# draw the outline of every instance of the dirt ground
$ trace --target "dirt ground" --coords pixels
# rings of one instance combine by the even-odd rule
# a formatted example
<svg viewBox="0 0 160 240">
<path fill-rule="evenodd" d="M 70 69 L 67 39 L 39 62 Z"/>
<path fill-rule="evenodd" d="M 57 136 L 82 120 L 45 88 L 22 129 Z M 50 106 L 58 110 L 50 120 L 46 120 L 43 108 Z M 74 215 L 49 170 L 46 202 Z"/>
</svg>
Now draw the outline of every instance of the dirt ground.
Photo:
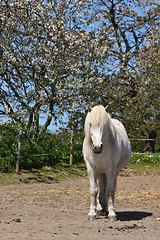
<svg viewBox="0 0 160 240">
<path fill-rule="evenodd" d="M 87 240 L 108 239 L 117 240 L 121 239 L 126 240 L 156 240 L 160 239 L 160 175 L 131 175 L 129 176 L 119 176 L 115 204 L 118 220 L 115 222 L 110 222 L 107 217 L 102 216 L 93 221 L 89 221 L 87 216 L 89 209 L 90 202 L 89 187 L 89 179 L 81 177 L 73 179 L 67 179 L 60 182 L 48 183 L 8 184 L 4 185 L 0 185 L 0 240 L 49 240 L 53 239 L 60 240 Z"/>
</svg>

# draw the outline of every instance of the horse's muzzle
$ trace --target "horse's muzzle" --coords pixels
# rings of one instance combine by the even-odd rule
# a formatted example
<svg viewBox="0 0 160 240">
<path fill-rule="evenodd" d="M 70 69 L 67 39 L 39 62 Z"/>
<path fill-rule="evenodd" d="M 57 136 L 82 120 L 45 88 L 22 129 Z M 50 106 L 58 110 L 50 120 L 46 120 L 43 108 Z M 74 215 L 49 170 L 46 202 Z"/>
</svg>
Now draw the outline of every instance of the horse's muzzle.
<svg viewBox="0 0 160 240">
<path fill-rule="evenodd" d="M 92 147 L 95 154 L 99 154 L 102 153 L 103 145 L 102 143 L 100 146 L 95 146 L 93 145 Z"/>
</svg>

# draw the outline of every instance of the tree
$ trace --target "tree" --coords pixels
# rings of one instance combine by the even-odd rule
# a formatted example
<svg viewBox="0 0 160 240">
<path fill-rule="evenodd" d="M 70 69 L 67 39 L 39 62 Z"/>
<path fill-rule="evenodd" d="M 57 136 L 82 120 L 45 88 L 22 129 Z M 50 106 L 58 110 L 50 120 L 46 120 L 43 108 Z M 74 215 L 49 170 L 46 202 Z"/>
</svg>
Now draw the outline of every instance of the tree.
<svg viewBox="0 0 160 240">
<path fill-rule="evenodd" d="M 45 14 L 45 8 L 43 1 L 39 1 L 39 6 L 36 1 L 2 1 L 1 12 L 1 37 L 2 41 L 1 46 L 1 77 L 0 81 L 1 89 L 1 103 L 3 107 L 1 110 L 1 114 L 5 114 L 21 124 L 25 121 L 26 125 L 26 131 L 30 130 L 32 123 L 35 132 L 39 133 L 39 113 L 48 113 L 48 118 L 43 127 L 42 132 L 46 129 L 55 113 L 53 110 L 53 105 L 57 102 L 56 89 L 56 80 L 48 83 L 50 76 L 47 76 L 47 72 L 50 67 L 50 63 L 49 61 L 51 57 L 47 47 L 48 35 L 51 31 L 49 26 L 50 18 L 49 7 L 47 12 Z M 54 18 L 50 25 L 53 26 Z"/>
<path fill-rule="evenodd" d="M 159 68 L 159 3 L 156 1 L 122 1 L 112 0 L 107 1 L 99 0 L 94 1 L 90 1 L 90 10 L 87 5 L 85 9 L 86 21 L 86 25 L 90 27 L 90 31 L 94 31 L 94 35 L 99 46 L 104 46 L 103 51 L 99 60 L 99 71 L 101 75 L 100 87 L 97 95 L 101 98 L 100 101 L 101 103 L 109 101 L 110 105 L 115 117 L 123 121 L 126 125 L 132 137 L 136 134 L 138 129 L 139 134 L 150 137 L 154 135 L 156 137 L 155 133 L 159 124 L 158 101 L 159 103 L 159 74 L 158 76 Z M 93 98 L 94 103 L 98 102 L 96 98 Z M 148 56 L 153 60 L 148 61 Z"/>
<path fill-rule="evenodd" d="M 17 122 L 25 122 L 27 132 L 33 127 L 34 131 L 37 133 L 46 131 L 52 119 L 56 120 L 63 112 L 67 113 L 70 119 L 73 115 L 75 120 L 75 125 L 80 126 L 84 117 L 84 111 L 87 102 L 94 104 L 101 104 L 105 105 L 109 103 L 114 116 L 127 123 L 128 130 L 131 122 L 138 121 L 138 127 L 145 121 L 146 115 L 141 119 L 139 114 L 140 110 L 139 104 L 143 99 L 144 106 L 147 99 L 143 93 L 144 86 L 148 92 L 151 85 L 144 84 L 145 78 L 145 73 L 139 65 L 143 60 L 141 53 L 146 52 L 145 47 L 158 28 L 159 14 L 159 3 L 155 1 L 100 0 L 74 1 L 61 0 L 47 1 L 28 1 L 23 0 L 19 1 L 7 0 L 9 1 L 2 1 L 1 14 L 1 36 L 2 42 L 0 51 L 1 57 L 1 76 L 0 80 L 1 106 L 1 113 L 9 116 Z M 39 119 L 42 114 L 47 114 L 47 120 L 41 129 L 39 127 Z M 154 71 L 154 62 L 152 62 L 152 71 Z M 157 89 L 157 80 L 153 81 Z"/>
<path fill-rule="evenodd" d="M 1 8 L 1 20 L 0 24 L 2 41 L 0 49 L 1 59 L 0 67 L 1 67 L 0 89 L 1 99 L 1 114 L 9 117 L 13 119 L 21 125 L 25 123 L 25 129 L 28 133 L 33 125 L 34 133 L 44 132 L 51 122 L 52 118 L 57 119 L 59 115 L 68 108 L 68 103 L 72 98 L 74 89 L 72 80 L 79 70 L 79 65 L 81 65 L 82 53 L 86 45 L 85 41 L 87 37 L 85 33 L 77 31 L 68 24 L 68 17 L 71 18 L 71 7 L 67 1 L 57 1 L 45 4 L 44 1 L 28 1 L 2 1 Z M 40 131 L 39 127 L 39 119 L 41 114 L 47 114 L 47 119 Z"/>
<path fill-rule="evenodd" d="M 139 58 L 138 58 L 136 63 L 139 71 L 142 83 L 140 91 L 141 92 L 141 96 L 140 113 L 139 112 L 137 113 L 142 115 L 143 122 L 140 127 L 141 130 L 144 136 L 148 139 L 155 139 L 155 141 L 148 141 L 146 140 L 144 148 L 144 150 L 148 150 L 153 152 L 155 151 L 155 147 L 156 137 L 158 136 L 160 128 L 160 114 L 159 110 L 160 94 L 160 83 L 159 85 L 160 79 L 159 73 L 160 67 L 160 51 L 159 47 L 160 41 L 160 32 L 159 28 L 155 28 L 153 34 L 146 38 L 147 45 L 142 48 L 139 54 Z"/>
</svg>

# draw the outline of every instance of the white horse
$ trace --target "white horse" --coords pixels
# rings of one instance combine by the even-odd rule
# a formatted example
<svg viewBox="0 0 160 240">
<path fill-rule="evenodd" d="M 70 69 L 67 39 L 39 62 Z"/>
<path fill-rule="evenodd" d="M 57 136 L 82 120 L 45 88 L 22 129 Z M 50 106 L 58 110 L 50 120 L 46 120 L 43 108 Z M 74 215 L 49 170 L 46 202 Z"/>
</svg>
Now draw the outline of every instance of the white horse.
<svg viewBox="0 0 160 240">
<path fill-rule="evenodd" d="M 107 107 L 105 108 L 99 105 L 92 108 L 93 107 L 88 106 L 88 113 L 85 122 L 85 136 L 83 144 L 83 154 L 84 158 L 87 168 L 88 175 L 90 180 L 90 184 L 91 200 L 90 211 L 88 214 L 88 219 L 92 220 L 96 218 L 96 210 L 105 212 L 108 204 L 108 216 L 111 221 L 113 221 L 117 219 L 114 207 L 114 197 L 116 184 L 116 180 L 120 170 L 122 168 L 129 162 L 131 155 L 131 146 L 128 138 L 127 133 L 122 123 L 117 120 L 111 118 L 107 111 Z M 99 184 L 99 199 L 97 200 L 98 187 L 97 186 L 97 179 Z"/>
</svg>

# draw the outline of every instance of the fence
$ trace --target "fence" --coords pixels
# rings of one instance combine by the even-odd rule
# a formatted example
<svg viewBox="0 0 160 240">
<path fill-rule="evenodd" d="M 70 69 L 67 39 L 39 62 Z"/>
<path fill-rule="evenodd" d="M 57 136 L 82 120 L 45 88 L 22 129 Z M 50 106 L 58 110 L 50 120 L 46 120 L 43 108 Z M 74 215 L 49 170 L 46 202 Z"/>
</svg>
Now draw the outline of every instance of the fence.
<svg viewBox="0 0 160 240">
<path fill-rule="evenodd" d="M 156 139 L 128 139 L 131 141 L 156 141 Z"/>
<path fill-rule="evenodd" d="M 40 140 L 32 140 L 32 138 L 28 138 L 24 137 L 22 144 L 21 154 L 19 159 L 20 161 L 20 167 L 24 169 L 35 168 L 40 168 L 44 166 L 53 166 L 58 163 L 65 163 L 69 164 L 70 148 L 70 135 L 65 135 L 59 136 L 50 134 L 47 138 L 40 135 Z M 18 140 L 18 134 L 13 134 L 13 136 L 9 135 L 10 137 L 0 136 L 0 170 L 8 171 L 15 168 L 15 164 L 17 160 Z M 151 155 L 153 155 L 159 160 L 159 154 L 153 153 L 143 152 L 139 150 L 142 150 L 143 144 L 136 144 L 136 141 L 142 141 L 140 142 L 149 141 L 156 141 L 154 139 L 129 138 L 132 143 L 132 158 L 138 159 L 141 156 L 137 156 L 139 155 L 144 156 L 144 158 L 148 158 L 144 155 L 148 155 L 151 160 Z M 83 161 L 82 150 L 82 143 L 83 139 L 82 135 L 79 139 L 76 138 L 74 144 L 73 153 L 74 159 L 74 163 L 78 162 Z M 158 146 L 157 150 L 159 148 L 159 144 Z"/>
</svg>

